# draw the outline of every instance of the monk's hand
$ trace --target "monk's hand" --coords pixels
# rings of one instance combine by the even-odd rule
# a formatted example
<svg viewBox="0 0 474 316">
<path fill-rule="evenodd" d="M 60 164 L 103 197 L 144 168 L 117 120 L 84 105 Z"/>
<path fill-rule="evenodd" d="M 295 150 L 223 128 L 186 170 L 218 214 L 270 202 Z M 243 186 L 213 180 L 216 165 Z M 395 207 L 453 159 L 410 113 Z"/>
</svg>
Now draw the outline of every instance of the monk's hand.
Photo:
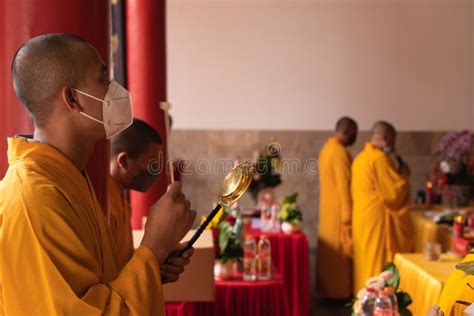
<svg viewBox="0 0 474 316">
<path fill-rule="evenodd" d="M 164 263 L 160 265 L 161 275 L 162 284 L 176 282 L 179 278 L 180 274 L 185 271 L 185 266 L 189 264 L 191 258 L 194 252 L 193 248 L 189 249 L 180 256 L 180 252 L 186 248 L 188 242 L 181 243 L 175 248 L 173 252 L 169 254 Z"/>
<path fill-rule="evenodd" d="M 352 231 L 352 227 L 351 223 L 346 223 L 348 224 L 342 224 L 341 227 L 340 235 L 340 239 L 342 246 L 343 252 L 346 257 L 351 258 L 353 257 L 353 246 Z"/>
<path fill-rule="evenodd" d="M 407 163 L 403 161 L 403 164 L 400 169 L 400 173 L 406 176 L 410 176 L 411 171 L 408 164 Z"/>
<path fill-rule="evenodd" d="M 181 191 L 181 185 L 178 181 L 169 186 L 167 192 L 150 208 L 148 216 L 143 239 L 141 244 L 151 250 L 156 256 L 161 266 L 169 255 L 177 246 L 180 241 L 191 228 L 196 216 L 196 212 L 190 209 L 190 203 Z"/>
<path fill-rule="evenodd" d="M 395 153 L 391 153 L 391 157 L 396 166 L 398 172 L 401 174 L 408 176 L 410 175 L 410 169 L 407 163 L 403 160 L 401 156 L 394 152 Z"/>
</svg>

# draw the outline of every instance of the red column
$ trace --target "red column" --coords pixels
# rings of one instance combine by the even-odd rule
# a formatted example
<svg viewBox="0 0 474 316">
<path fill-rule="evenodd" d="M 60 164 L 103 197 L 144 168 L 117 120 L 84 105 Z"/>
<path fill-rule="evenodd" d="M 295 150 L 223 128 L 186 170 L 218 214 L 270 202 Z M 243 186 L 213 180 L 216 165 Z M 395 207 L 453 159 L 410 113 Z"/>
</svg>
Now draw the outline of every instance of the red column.
<svg viewBox="0 0 474 316">
<path fill-rule="evenodd" d="M 72 33 L 82 36 L 96 48 L 105 61 L 109 61 L 110 43 L 109 17 L 110 5 L 108 0 L 44 0 L 40 1 L 34 0 L 0 0 L 0 127 L 0 178 L 3 178 L 8 165 L 6 155 L 7 148 L 6 137 L 18 134 L 31 134 L 33 129 L 30 119 L 14 94 L 11 78 L 11 63 L 15 53 L 23 42 L 33 37 L 47 33 Z M 106 181 L 109 168 L 109 154 L 107 142 L 103 141 L 96 145 L 96 149 L 87 167 L 88 172 L 92 180 L 99 199 L 105 212 L 107 204 L 107 190 Z"/>
<path fill-rule="evenodd" d="M 166 57 L 165 34 L 165 0 L 126 0 L 126 56 L 128 88 L 132 95 L 134 116 L 144 120 L 159 132 L 164 142 L 164 153 L 166 158 L 166 138 L 163 112 L 159 107 L 159 101 L 166 101 Z M 132 216 L 132 227 L 141 228 L 141 218 L 147 214 L 150 206 L 165 192 L 167 185 L 167 178 L 163 173 L 147 193 L 131 192 Z"/>
</svg>

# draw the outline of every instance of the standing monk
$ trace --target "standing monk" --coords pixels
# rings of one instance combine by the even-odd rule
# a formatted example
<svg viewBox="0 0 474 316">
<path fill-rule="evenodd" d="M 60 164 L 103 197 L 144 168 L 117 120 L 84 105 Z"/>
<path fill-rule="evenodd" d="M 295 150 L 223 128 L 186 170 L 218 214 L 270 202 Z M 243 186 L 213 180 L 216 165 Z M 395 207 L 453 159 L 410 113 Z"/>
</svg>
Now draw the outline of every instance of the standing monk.
<svg viewBox="0 0 474 316">
<path fill-rule="evenodd" d="M 395 151 L 396 130 L 389 122 L 379 121 L 373 126 L 371 141 L 366 144 L 362 152 L 356 157 L 352 166 L 352 186 L 354 254 L 354 291 L 356 292 L 362 288 L 368 278 L 379 274 L 386 263 L 392 261 L 396 252 L 408 252 L 412 250 L 412 244 L 413 228 L 409 210 L 411 203 L 409 179 L 409 169 L 407 165 Z"/>
<path fill-rule="evenodd" d="M 351 156 L 346 147 L 353 145 L 356 141 L 358 128 L 356 122 L 348 117 L 343 117 L 337 122 L 335 131 L 322 148 L 319 158 L 319 169 L 320 199 L 317 256 L 317 284 L 318 294 L 321 298 L 332 299 L 345 299 L 351 297 L 352 289 L 352 236 L 351 232 L 352 224 L 352 205 L 350 192 L 351 172 Z"/>
<path fill-rule="evenodd" d="M 81 37 L 65 34 L 48 34 L 31 39 L 22 45 L 13 59 L 12 76 L 15 93 L 32 118 L 35 130 L 32 137 L 15 137 L 8 140 L 9 167 L 0 187 L 0 315 L 165 315 L 159 267 L 176 248 L 179 241 L 191 227 L 196 215 L 183 195 L 179 183 L 170 186 L 167 193 L 151 207 L 142 243 L 127 264 L 122 268 L 118 259 L 113 239 L 85 168 L 97 141 L 114 136 L 132 123 L 131 105 L 129 92 L 115 82 L 109 80 L 107 68 L 95 49 Z"/>
</svg>

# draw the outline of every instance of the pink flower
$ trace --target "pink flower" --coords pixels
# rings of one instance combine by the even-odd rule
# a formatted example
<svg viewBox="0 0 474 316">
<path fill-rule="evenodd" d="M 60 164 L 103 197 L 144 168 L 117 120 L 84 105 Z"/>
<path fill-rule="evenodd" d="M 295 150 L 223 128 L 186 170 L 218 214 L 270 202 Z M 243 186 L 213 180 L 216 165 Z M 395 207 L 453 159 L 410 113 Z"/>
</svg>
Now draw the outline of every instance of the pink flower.
<svg viewBox="0 0 474 316">
<path fill-rule="evenodd" d="M 382 272 L 379 276 L 379 277 L 383 278 L 385 282 L 388 281 L 393 278 L 393 272 L 391 271 L 386 271 Z"/>
<path fill-rule="evenodd" d="M 385 286 L 385 281 L 382 277 L 378 276 L 380 277 L 373 277 L 367 280 L 366 284 L 365 284 L 367 288 L 372 288 L 377 291 L 383 290 Z"/>
<path fill-rule="evenodd" d="M 358 292 L 357 297 L 359 301 L 362 301 L 365 296 L 367 292 L 365 288 L 362 289 Z"/>
</svg>

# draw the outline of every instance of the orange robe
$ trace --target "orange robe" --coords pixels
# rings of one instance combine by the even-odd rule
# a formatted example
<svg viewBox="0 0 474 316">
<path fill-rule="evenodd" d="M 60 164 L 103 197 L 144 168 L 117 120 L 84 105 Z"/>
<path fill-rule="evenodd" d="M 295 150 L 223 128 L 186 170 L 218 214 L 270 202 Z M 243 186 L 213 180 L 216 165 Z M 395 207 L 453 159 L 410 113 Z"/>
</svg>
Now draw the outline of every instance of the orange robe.
<svg viewBox="0 0 474 316">
<path fill-rule="evenodd" d="M 458 270 L 454 270 L 444 285 L 438 304 L 446 316 L 463 316 L 465 315 L 463 311 L 468 307 L 466 306 L 455 302 L 458 301 L 462 301 L 470 303 L 474 303 L 474 289 L 469 288 L 468 283 L 472 287 L 474 287 L 474 276 L 464 276 L 464 272 Z M 474 253 L 470 252 L 461 262 L 465 262 L 474 261 Z"/>
<path fill-rule="evenodd" d="M 107 223 L 96 197 L 91 183 L 85 172 L 81 174 L 67 157 L 50 145 L 20 138 L 10 138 L 8 153 L 9 167 L 0 187 L 0 315 L 165 315 L 159 266 L 155 256 L 148 248 L 141 246 L 126 266 L 121 268 Z"/>
<path fill-rule="evenodd" d="M 317 285 L 318 295 L 324 298 L 334 299 L 351 297 L 352 291 L 352 262 L 350 255 L 351 241 L 343 227 L 350 227 L 352 214 L 352 204 L 350 192 L 351 170 L 351 158 L 349 153 L 336 137 L 331 137 L 322 148 L 319 158 L 319 169 L 320 199 L 317 252 Z"/>
<path fill-rule="evenodd" d="M 117 250 L 118 257 L 122 267 L 130 260 L 134 252 L 132 231 L 131 222 L 131 209 L 127 194 L 127 191 L 121 191 L 118 185 L 111 175 L 109 176 L 108 183 L 108 221 Z"/>
<path fill-rule="evenodd" d="M 412 240 L 413 234 L 413 225 L 411 221 L 410 211 L 411 199 L 408 175 L 398 173 L 391 158 L 381 150 L 367 142 L 363 151 L 356 157 L 352 166 L 352 181 L 351 186 L 353 205 L 354 270 L 354 293 L 364 287 L 366 280 L 370 277 L 378 275 L 386 263 L 393 261 L 394 255 L 398 252 L 412 252 L 413 244 Z"/>
</svg>

